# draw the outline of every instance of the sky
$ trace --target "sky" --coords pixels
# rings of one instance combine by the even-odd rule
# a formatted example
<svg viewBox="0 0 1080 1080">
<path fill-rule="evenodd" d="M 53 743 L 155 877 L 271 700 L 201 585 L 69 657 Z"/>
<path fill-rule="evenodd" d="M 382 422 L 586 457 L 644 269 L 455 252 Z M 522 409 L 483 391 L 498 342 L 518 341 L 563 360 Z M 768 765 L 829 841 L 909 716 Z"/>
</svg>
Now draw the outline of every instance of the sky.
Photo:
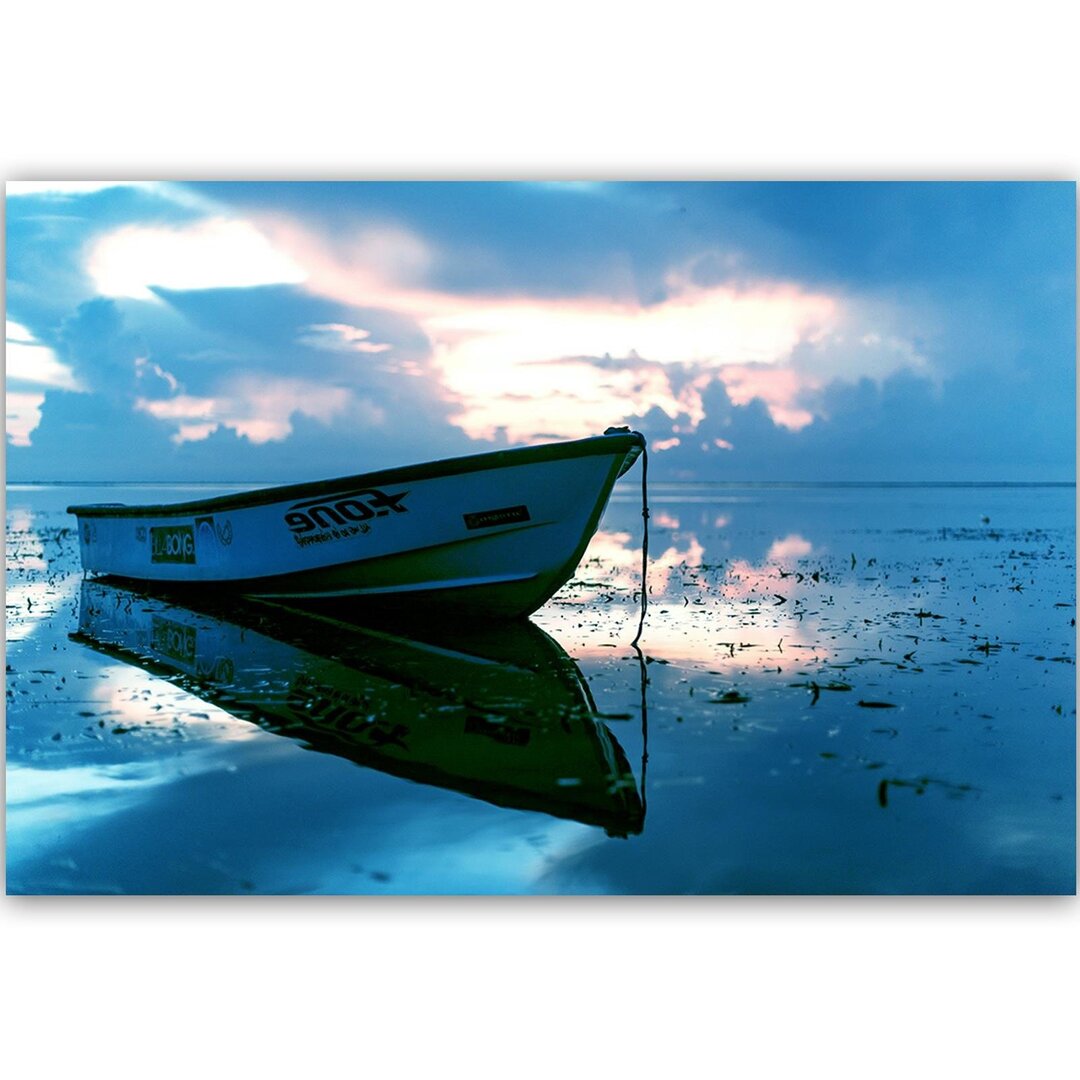
<svg viewBox="0 0 1080 1080">
<path fill-rule="evenodd" d="M 1075 184 L 1069 183 L 698 182 L 18 182 L 6 185 L 6 451 L 8 480 L 276 481 L 314 479 L 514 445 L 582 437 L 625 423 L 647 434 L 656 479 L 802 481 L 1072 481 L 1075 477 Z"/>
</svg>

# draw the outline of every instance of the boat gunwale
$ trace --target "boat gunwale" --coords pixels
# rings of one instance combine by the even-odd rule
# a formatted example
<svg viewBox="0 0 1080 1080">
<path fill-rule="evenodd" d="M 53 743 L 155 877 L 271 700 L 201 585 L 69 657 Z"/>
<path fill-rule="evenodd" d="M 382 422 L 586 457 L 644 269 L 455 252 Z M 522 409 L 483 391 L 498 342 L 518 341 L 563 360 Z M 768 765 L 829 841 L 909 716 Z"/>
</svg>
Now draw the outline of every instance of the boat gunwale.
<svg viewBox="0 0 1080 1080">
<path fill-rule="evenodd" d="M 252 508 L 309 496 L 317 497 L 336 493 L 344 486 L 397 484 L 558 460 L 609 454 L 628 453 L 635 447 L 642 448 L 646 441 L 638 432 L 614 432 L 578 440 L 507 449 L 457 457 L 316 481 L 300 482 L 178 503 L 130 505 L 124 504 L 90 504 L 69 506 L 66 511 L 80 518 L 115 518 L 187 516 Z"/>
</svg>

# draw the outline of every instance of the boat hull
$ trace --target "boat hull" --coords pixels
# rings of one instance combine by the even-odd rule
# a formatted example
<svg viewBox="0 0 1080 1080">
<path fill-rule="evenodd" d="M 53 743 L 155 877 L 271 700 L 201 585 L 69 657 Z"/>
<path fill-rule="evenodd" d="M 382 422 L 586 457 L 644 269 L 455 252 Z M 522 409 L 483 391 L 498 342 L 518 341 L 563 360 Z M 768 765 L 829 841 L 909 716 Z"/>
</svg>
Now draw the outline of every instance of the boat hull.
<svg viewBox="0 0 1080 1080">
<path fill-rule="evenodd" d="M 506 451 L 304 485 L 295 485 L 182 504 L 141 507 L 99 505 L 70 507 L 78 519 L 84 570 L 126 579 L 202 589 L 228 589 L 259 598 L 317 605 L 364 602 L 365 606 L 420 609 L 427 604 L 451 604 L 455 610 L 512 619 L 534 612 L 572 575 L 601 517 L 615 482 L 639 454 L 644 440 L 636 433 L 618 433 L 585 440 Z"/>
</svg>

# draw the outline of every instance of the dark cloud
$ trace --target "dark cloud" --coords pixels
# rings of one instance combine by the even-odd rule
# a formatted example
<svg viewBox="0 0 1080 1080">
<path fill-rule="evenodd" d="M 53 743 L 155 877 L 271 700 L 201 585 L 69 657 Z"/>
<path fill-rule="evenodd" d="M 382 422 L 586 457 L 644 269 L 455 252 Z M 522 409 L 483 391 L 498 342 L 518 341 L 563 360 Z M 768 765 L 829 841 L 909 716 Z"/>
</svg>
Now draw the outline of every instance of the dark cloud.
<svg viewBox="0 0 1080 1080">
<path fill-rule="evenodd" d="M 105 393 L 92 396 L 62 391 L 48 391 L 45 397 L 40 425 L 33 431 L 31 447 L 7 446 L 7 478 L 9 482 L 42 480 L 61 481 L 191 479 L 191 475 L 170 469 L 174 449 L 168 438 L 168 429 L 150 417 L 133 410 L 130 398 Z"/>
<path fill-rule="evenodd" d="M 245 213 L 286 214 L 320 232 L 331 246 L 345 244 L 362 229 L 399 225 L 415 230 L 434 247 L 436 257 L 426 280 L 431 287 L 462 294 L 514 295 L 522 292 L 538 297 L 596 294 L 652 302 L 662 298 L 665 267 L 684 252 L 695 231 L 679 219 L 676 193 L 658 189 L 643 197 L 630 185 L 567 186 L 504 182 L 416 183 L 370 183 L 191 184 L 193 190 Z"/>
<path fill-rule="evenodd" d="M 43 408 L 41 425 L 34 431 L 32 448 L 7 446 L 8 480 L 13 482 L 39 480 L 91 481 L 96 480 L 244 482 L 294 481 L 357 473 L 425 459 L 460 455 L 484 449 L 449 425 L 433 425 L 424 429 L 396 420 L 374 427 L 365 414 L 347 410 L 329 426 L 297 412 L 291 416 L 292 433 L 287 439 L 257 444 L 231 430 L 222 427 L 205 439 L 176 444 L 170 440 L 171 426 L 132 408 L 127 400 L 102 398 L 88 411 L 82 395 L 50 390 Z"/>
<path fill-rule="evenodd" d="M 743 406 L 733 405 L 720 381 L 713 382 L 702 395 L 707 418 L 690 434 L 680 433 L 660 409 L 631 420 L 655 442 L 679 436 L 680 446 L 656 454 L 659 475 L 720 481 L 1015 481 L 1070 481 L 1074 479 L 1075 437 L 1071 399 L 1063 394 L 1055 407 L 1048 407 L 1041 392 L 1029 384 L 1015 384 L 1008 396 L 976 374 L 960 377 L 940 387 L 909 373 L 897 373 L 879 384 L 866 378 L 854 384 L 833 383 L 823 397 L 828 419 L 819 419 L 798 432 L 775 425 L 760 399 Z M 732 450 L 716 447 L 716 438 L 732 444 Z M 988 458 L 987 443 L 994 445 L 993 459 Z"/>
<path fill-rule="evenodd" d="M 49 391 L 30 447 L 8 447 L 8 479 L 269 480 L 352 473 L 435 456 L 448 456 L 482 449 L 451 424 L 454 404 L 446 399 L 434 378 L 405 374 L 395 365 L 404 357 L 427 357 L 426 343 L 413 324 L 394 316 L 367 318 L 371 313 L 323 301 L 286 286 L 160 294 L 170 308 L 100 298 L 82 303 L 62 322 L 55 337 L 57 352 L 87 387 L 88 393 Z M 286 417 L 292 429 L 287 439 L 256 443 L 224 426 L 203 440 L 173 442 L 181 422 L 155 418 L 138 405 L 148 399 L 165 403 L 179 394 L 221 396 L 237 385 L 257 386 L 279 376 L 309 380 L 316 386 L 336 385 L 350 393 L 345 406 L 323 421 L 305 415 L 302 394 Z M 370 324 L 394 343 L 387 355 L 306 347 L 298 341 L 312 320 Z M 128 313 L 136 310 L 143 320 L 139 334 L 128 329 Z"/>
<path fill-rule="evenodd" d="M 369 331 L 373 341 L 391 344 L 394 360 L 426 361 L 430 353 L 430 341 L 412 318 L 390 311 L 347 305 L 313 295 L 298 286 L 270 285 L 242 289 L 228 288 L 180 291 L 156 288 L 152 291 L 182 318 L 186 341 L 175 342 L 172 351 L 177 355 L 193 331 L 204 334 L 206 342 L 230 351 L 234 359 L 246 354 L 272 370 L 295 370 L 310 362 L 327 361 L 326 350 L 316 357 L 301 341 L 309 327 L 332 324 L 349 325 Z M 356 371 L 359 355 L 342 350 L 341 356 L 352 360 L 348 370 Z"/>
<path fill-rule="evenodd" d="M 135 361 L 147 352 L 147 343 L 126 329 L 119 307 L 112 299 L 100 298 L 81 303 L 73 314 L 63 319 L 56 337 L 56 352 L 61 359 L 70 365 L 81 382 L 94 394 L 112 396 L 132 391 L 135 381 Z"/>
</svg>

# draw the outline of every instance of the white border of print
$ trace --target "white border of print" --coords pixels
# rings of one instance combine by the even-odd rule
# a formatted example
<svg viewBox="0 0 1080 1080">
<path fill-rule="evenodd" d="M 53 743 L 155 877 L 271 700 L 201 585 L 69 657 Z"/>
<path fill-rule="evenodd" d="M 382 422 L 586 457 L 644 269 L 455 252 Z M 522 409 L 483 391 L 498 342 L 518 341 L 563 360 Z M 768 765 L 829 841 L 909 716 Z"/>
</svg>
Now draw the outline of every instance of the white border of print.
<svg viewBox="0 0 1080 1080">
<path fill-rule="evenodd" d="M 770 1077 L 820 1071 L 835 1076 L 1051 1076 L 1074 1057 L 1078 907 L 1076 899 L 508 899 L 502 900 L 6 899 L 0 906 L 5 1063 L 18 1076 L 366 1075 L 581 1076 L 599 1068 L 633 1075 Z M 1034 0 L 1023 22 L 922 0 L 895 8 L 833 3 L 708 8 L 676 1 L 655 9 L 556 1 L 514 14 L 497 4 L 343 6 L 318 0 L 284 14 L 196 1 L 146 17 L 145 4 L 17 5 L 5 18 L 3 146 L 5 177 L 234 177 L 1077 178 L 1073 37 L 1059 26 L 1059 8 Z"/>
</svg>

